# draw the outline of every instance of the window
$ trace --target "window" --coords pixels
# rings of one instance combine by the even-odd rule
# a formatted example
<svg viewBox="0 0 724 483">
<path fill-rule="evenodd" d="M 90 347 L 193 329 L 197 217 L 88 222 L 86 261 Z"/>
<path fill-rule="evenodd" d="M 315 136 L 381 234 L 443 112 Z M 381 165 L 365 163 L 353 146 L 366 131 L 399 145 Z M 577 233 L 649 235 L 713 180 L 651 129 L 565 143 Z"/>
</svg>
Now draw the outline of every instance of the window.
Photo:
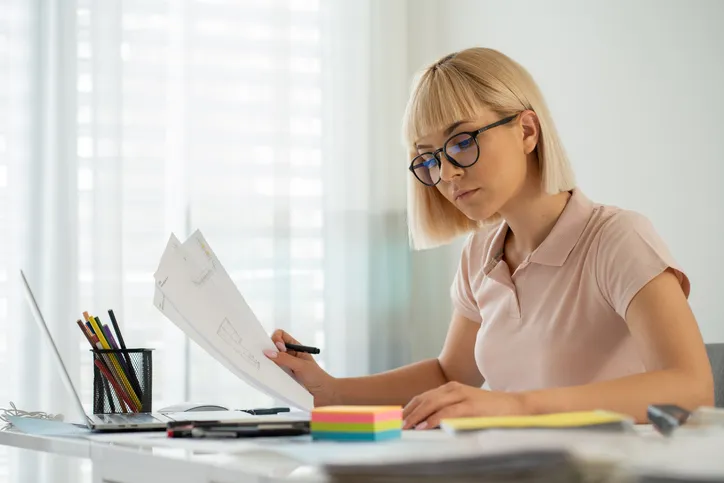
<svg viewBox="0 0 724 483">
<path fill-rule="evenodd" d="M 122 311 L 128 340 L 154 347 L 154 407 L 185 400 L 222 401 L 237 408 L 269 404 L 267 397 L 246 386 L 194 344 L 186 342 L 177 329 L 151 306 L 153 273 L 171 229 L 183 238 L 196 228 L 201 229 L 266 328 L 286 327 L 318 343 L 323 321 L 323 241 L 321 139 L 321 67 L 319 1 L 275 1 L 201 0 L 176 2 L 142 0 L 122 2 L 121 11 L 105 11 L 110 7 L 88 0 L 77 1 L 77 111 L 80 307 L 95 307 L 98 302 L 97 286 L 111 264 L 121 275 L 122 299 L 115 304 Z M 90 373 L 90 360 L 85 359 L 82 373 Z M 90 397 L 90 386 L 85 384 L 86 397 Z"/>
<path fill-rule="evenodd" d="M 200 228 L 267 329 L 283 327 L 308 342 L 323 346 L 324 300 L 324 239 L 322 141 L 322 33 L 319 0 L 127 0 L 123 2 L 76 1 L 70 40 L 75 47 L 73 125 L 66 128 L 75 141 L 73 214 L 76 219 L 77 300 L 72 304 L 79 316 L 84 309 L 104 317 L 107 308 L 119 314 L 128 345 L 154 347 L 154 409 L 185 400 L 218 402 L 237 409 L 271 404 L 266 396 L 245 385 L 191 342 L 153 307 L 153 274 L 171 230 L 181 238 Z M 10 202 L 11 191 L 40 189 L 43 180 L 21 176 L 31 154 L 28 130 L 32 119 L 33 56 L 37 47 L 31 27 L 38 12 L 24 2 L 0 2 L 0 113 L 0 144 L 0 367 L 7 367 L 9 272 L 15 251 L 10 234 L 18 227 L 18 206 Z M 90 406 L 92 385 L 91 359 L 84 341 L 78 337 L 80 396 Z M 11 400 L 15 389 L 0 390 L 0 402 Z"/>
</svg>

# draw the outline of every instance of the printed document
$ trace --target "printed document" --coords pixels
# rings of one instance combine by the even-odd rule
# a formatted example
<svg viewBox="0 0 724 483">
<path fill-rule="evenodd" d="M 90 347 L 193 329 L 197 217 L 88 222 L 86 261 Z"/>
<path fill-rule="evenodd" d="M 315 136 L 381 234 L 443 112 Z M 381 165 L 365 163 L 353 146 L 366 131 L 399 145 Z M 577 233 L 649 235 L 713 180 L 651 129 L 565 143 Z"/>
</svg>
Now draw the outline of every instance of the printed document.
<svg viewBox="0 0 724 483">
<path fill-rule="evenodd" d="M 253 387 L 298 409 L 309 411 L 313 408 L 313 396 L 290 375 L 262 354 L 265 349 L 277 350 L 270 338 L 202 234 L 198 230 L 182 244 L 172 233 L 155 274 L 154 305 L 189 337 L 233 373 Z"/>
</svg>

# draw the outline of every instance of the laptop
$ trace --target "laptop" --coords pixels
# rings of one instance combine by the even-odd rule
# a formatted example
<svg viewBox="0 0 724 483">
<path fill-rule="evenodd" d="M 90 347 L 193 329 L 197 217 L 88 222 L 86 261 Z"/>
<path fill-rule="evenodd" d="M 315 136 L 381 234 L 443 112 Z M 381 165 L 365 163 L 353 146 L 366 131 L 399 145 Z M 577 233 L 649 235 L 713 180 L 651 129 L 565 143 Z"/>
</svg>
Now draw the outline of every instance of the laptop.
<svg viewBox="0 0 724 483">
<path fill-rule="evenodd" d="M 78 392 L 73 384 L 31 289 L 22 269 L 20 272 L 28 302 L 34 318 L 43 336 L 49 344 L 67 390 L 73 395 L 74 402 L 79 413 L 85 415 L 86 425 L 92 431 L 121 431 L 166 430 L 168 422 L 207 419 L 223 421 L 256 420 L 260 416 L 252 416 L 247 413 L 239 411 L 209 411 L 201 413 L 197 412 L 163 413 L 87 414 L 82 404 Z"/>
</svg>

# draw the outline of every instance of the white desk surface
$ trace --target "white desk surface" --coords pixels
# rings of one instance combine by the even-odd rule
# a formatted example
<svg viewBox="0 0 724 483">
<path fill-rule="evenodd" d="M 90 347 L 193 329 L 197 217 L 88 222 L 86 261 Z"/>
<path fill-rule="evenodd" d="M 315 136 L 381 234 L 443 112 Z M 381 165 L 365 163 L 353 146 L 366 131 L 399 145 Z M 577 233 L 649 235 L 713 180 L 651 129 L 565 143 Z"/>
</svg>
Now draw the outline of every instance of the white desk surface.
<svg viewBox="0 0 724 483">
<path fill-rule="evenodd" d="M 90 441 L 84 438 L 80 438 L 41 436 L 36 436 L 10 430 L 11 431 L 0 431 L 0 444 L 18 448 L 51 453 L 66 456 L 81 458 L 90 458 Z"/>
<path fill-rule="evenodd" d="M 300 480 L 324 482 L 328 480 L 320 469 L 269 449 L 275 438 L 248 440 L 199 440 L 188 438 L 167 438 L 164 432 L 90 434 L 86 436 L 40 436 L 11 431 L 0 431 L 0 444 L 28 450 L 47 452 L 67 456 L 91 459 L 93 463 L 94 483 L 109 480 L 122 483 L 163 481 L 173 474 L 174 481 L 191 483 L 206 482 L 222 483 L 231 482 L 291 482 Z M 452 437 L 440 431 L 407 431 L 404 436 L 405 441 L 430 441 L 452 439 Z M 287 442 L 295 442 L 290 437 Z"/>
<path fill-rule="evenodd" d="M 89 459 L 93 462 L 93 483 L 111 481 L 121 483 L 153 483 L 170 480 L 182 483 L 236 483 L 240 482 L 289 483 L 304 481 L 326 482 L 330 479 L 320 467 L 279 451 L 273 446 L 279 439 L 238 440 L 228 441 L 166 438 L 164 432 L 146 433 L 122 433 L 69 437 L 31 435 L 9 431 L 0 431 L 0 444 L 26 449 Z M 581 455 L 619 461 L 633 468 L 644 466 L 659 468 L 684 461 L 685 470 L 710 475 L 724 476 L 724 460 L 718 455 L 724 445 L 724 432 L 707 436 L 685 437 L 667 440 L 661 437 L 649 427 L 639 427 L 636 435 L 591 435 L 583 437 L 555 433 L 550 440 L 541 432 L 529 432 L 524 436 L 531 445 L 541 447 L 543 443 L 548 447 L 562 441 Z M 485 451 L 494 451 L 515 444 L 515 436 L 510 432 L 476 436 L 476 440 L 455 438 L 440 431 L 404 431 L 402 442 L 414 444 L 414 449 L 435 450 L 472 446 Z M 306 454 L 313 447 L 302 438 L 284 440 L 288 448 L 293 445 Z M 402 445 L 398 449 L 409 452 L 411 447 Z M 575 446 L 570 443 L 570 437 L 577 439 Z M 372 444 L 369 448 L 383 448 L 379 445 Z"/>
</svg>

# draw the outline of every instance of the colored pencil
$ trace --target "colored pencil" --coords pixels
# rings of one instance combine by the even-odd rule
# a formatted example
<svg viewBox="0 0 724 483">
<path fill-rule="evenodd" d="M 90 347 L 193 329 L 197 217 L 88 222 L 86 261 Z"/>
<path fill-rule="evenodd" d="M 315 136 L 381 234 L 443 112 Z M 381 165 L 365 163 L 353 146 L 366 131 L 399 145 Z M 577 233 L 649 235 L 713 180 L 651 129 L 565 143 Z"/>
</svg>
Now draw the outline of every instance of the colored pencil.
<svg viewBox="0 0 724 483">
<path fill-rule="evenodd" d="M 95 359 L 94 362 L 98 369 L 103 373 L 106 378 L 113 386 L 117 393 L 123 398 L 122 400 L 127 406 L 132 408 L 133 404 L 125 393 L 121 389 L 118 384 L 105 366 L 101 362 L 99 359 Z"/>
<path fill-rule="evenodd" d="M 90 335 L 86 327 L 80 319 L 78 319 L 77 324 L 81 330 L 84 336 L 89 343 L 92 349 L 96 349 Z M 115 404 L 112 397 L 111 392 L 111 386 L 108 384 L 102 384 L 102 381 L 101 382 L 106 393 L 109 403 L 112 412 L 115 412 Z M 118 395 L 118 399 L 121 404 L 122 408 L 125 413 L 125 407 L 119 393 Z M 98 354 L 94 352 L 94 360 L 97 360 Z"/>
<path fill-rule="evenodd" d="M 120 382 L 127 392 L 133 402 L 140 412 L 141 404 L 140 400 L 131 386 L 122 369 L 115 354 L 110 353 L 109 357 L 111 361 L 111 366 L 115 367 L 116 372 Z M 88 316 L 88 319 L 94 329 L 95 334 L 98 338 L 101 344 L 103 349 L 110 350 L 111 348 L 106 340 L 97 317 L 91 316 L 84 312 L 83 316 Z"/>
</svg>

